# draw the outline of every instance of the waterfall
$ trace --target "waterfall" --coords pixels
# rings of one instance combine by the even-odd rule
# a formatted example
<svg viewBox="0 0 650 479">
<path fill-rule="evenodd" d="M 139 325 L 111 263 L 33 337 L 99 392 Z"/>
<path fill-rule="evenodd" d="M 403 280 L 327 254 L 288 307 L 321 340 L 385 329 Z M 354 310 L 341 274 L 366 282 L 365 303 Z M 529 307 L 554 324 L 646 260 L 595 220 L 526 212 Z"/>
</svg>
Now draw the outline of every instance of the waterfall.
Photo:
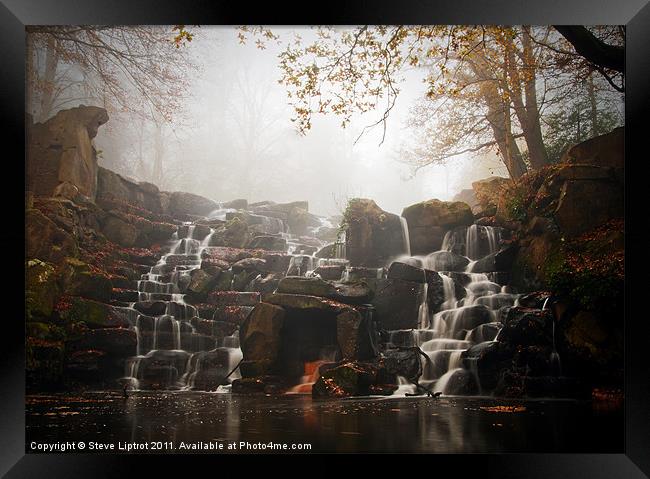
<svg viewBox="0 0 650 479">
<path fill-rule="evenodd" d="M 456 307 L 455 285 L 453 280 L 450 276 L 443 274 L 439 274 L 443 281 L 443 285 L 444 299 L 441 309 L 451 309 Z"/>
<path fill-rule="evenodd" d="M 241 358 L 238 336 L 224 337 L 224 346 L 220 348 L 200 335 L 191 324 L 192 319 L 198 315 L 195 307 L 186 303 L 178 283 L 201 265 L 201 252 L 209 245 L 214 229 L 201 241 L 195 238 L 197 232 L 195 224 L 185 223 L 171 236 L 168 252 L 137 281 L 139 301 L 162 301 L 166 304 L 162 314 L 148 316 L 137 313 L 130 324 L 136 335 L 136 356 L 129 359 L 126 364 L 125 378 L 132 389 L 148 388 L 149 379 L 145 380 L 144 371 L 155 376 L 154 383 L 169 389 L 190 389 L 194 387 L 196 379 L 204 373 L 210 378 L 216 367 L 207 359 L 215 355 L 219 358 L 226 354 L 228 359 L 217 372 L 215 380 L 219 380 L 218 373 L 224 376 L 236 366 Z M 238 377 L 235 371 L 228 381 Z M 184 237 L 180 237 L 181 228 L 185 233 Z M 152 338 L 145 343 L 145 338 Z M 131 310 L 135 303 L 130 305 Z"/>
<path fill-rule="evenodd" d="M 420 380 L 423 385 L 443 394 L 455 394 L 459 391 L 465 391 L 463 385 L 482 394 L 477 362 L 463 358 L 463 353 L 475 344 L 494 341 L 500 329 L 500 324 L 496 320 L 496 312 L 501 306 L 513 306 L 518 298 L 503 285 L 488 279 L 488 274 L 471 272 L 481 258 L 498 251 L 500 240 L 499 229 L 486 226 L 472 225 L 464 229 L 458 228 L 446 232 L 440 250 L 432 252 L 424 257 L 423 264 L 426 269 L 440 272 L 444 297 L 439 311 L 432 316 L 422 302 L 418 311 L 418 330 L 414 330 L 412 340 L 402 331 L 390 332 L 390 343 L 394 345 L 418 345 L 431 361 L 423 361 L 423 373 Z M 457 255 L 464 252 L 469 262 L 462 273 L 457 270 Z M 401 382 L 395 394 L 407 392 L 406 385 Z M 497 275 L 490 275 L 491 279 L 497 279 Z"/>
<path fill-rule="evenodd" d="M 406 218 L 400 216 L 401 227 L 402 231 L 402 237 L 403 241 L 404 251 L 406 255 L 411 256 L 411 252 L 409 232 L 408 225 Z"/>
<path fill-rule="evenodd" d="M 425 329 L 430 326 L 429 310 L 428 303 L 428 284 L 429 283 L 425 282 L 421 301 L 418 312 L 418 322 L 419 328 Z"/>
</svg>

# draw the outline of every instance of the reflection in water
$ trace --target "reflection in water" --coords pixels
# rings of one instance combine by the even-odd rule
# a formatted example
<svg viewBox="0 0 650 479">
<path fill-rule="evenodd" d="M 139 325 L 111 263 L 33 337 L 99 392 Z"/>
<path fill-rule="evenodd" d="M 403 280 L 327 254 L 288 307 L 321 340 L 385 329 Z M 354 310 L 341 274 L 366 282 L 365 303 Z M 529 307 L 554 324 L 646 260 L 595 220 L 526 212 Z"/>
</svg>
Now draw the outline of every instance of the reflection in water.
<svg viewBox="0 0 650 479">
<path fill-rule="evenodd" d="M 27 401 L 27 441 L 77 440 L 111 442 L 171 441 L 176 444 L 180 442 L 209 441 L 311 443 L 313 452 L 488 452 L 623 452 L 623 417 L 620 410 L 603 412 L 592 408 L 590 404 L 570 401 L 508 401 L 489 398 L 450 397 L 437 399 L 425 398 L 363 398 L 315 401 L 305 394 L 274 397 L 257 397 L 195 392 L 138 392 L 126 399 L 107 392 L 71 396 L 28 396 Z"/>
</svg>

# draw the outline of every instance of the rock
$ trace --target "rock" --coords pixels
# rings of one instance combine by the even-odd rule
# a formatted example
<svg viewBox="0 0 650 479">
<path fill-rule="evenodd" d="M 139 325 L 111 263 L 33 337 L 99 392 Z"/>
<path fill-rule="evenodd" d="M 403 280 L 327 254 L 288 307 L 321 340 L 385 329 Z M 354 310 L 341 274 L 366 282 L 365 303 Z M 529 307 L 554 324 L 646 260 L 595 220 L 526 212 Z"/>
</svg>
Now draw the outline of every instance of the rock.
<svg viewBox="0 0 650 479">
<path fill-rule="evenodd" d="M 255 361 L 266 360 L 272 362 L 276 361 L 280 349 L 281 333 L 285 317 L 285 309 L 266 303 L 260 303 L 255 308 L 247 319 L 245 320 L 240 329 L 240 339 L 243 356 L 246 361 L 255 360 Z"/>
<path fill-rule="evenodd" d="M 255 249 L 260 249 L 272 251 L 283 251 L 283 252 L 287 250 L 287 243 L 285 239 L 281 237 L 273 236 L 256 236 L 249 242 L 248 247 Z"/>
<path fill-rule="evenodd" d="M 383 352 L 382 364 L 389 375 L 397 376 L 401 376 L 412 382 L 417 382 L 422 374 L 421 356 L 417 347 L 406 347 L 398 349 L 389 349 Z"/>
<path fill-rule="evenodd" d="M 326 281 L 315 277 L 287 276 L 279 282 L 277 290 L 278 293 L 287 293 L 326 297 L 332 297 L 336 294 L 336 290 L 334 286 Z"/>
<path fill-rule="evenodd" d="M 257 292 L 247 292 L 225 291 L 218 291 L 210 293 L 208 297 L 208 303 L 220 306 L 236 305 L 237 306 L 256 306 L 260 301 L 260 294 Z"/>
<path fill-rule="evenodd" d="M 506 313 L 502 321 L 504 324 L 499 336 L 499 342 L 506 343 L 512 345 L 520 345 L 525 346 L 538 345 L 547 346 L 552 344 L 552 327 L 553 319 L 549 310 L 543 311 L 519 307 L 511 307 Z"/>
<path fill-rule="evenodd" d="M 245 199 L 237 199 L 221 204 L 222 208 L 227 209 L 231 209 L 244 210 L 248 208 L 248 201 Z"/>
<path fill-rule="evenodd" d="M 486 323 L 478 326 L 472 329 L 467 337 L 467 340 L 476 343 L 480 343 L 488 341 L 493 341 L 497 335 L 502 326 L 502 323 Z"/>
<path fill-rule="evenodd" d="M 376 279 L 381 279 L 383 276 L 384 268 L 375 268 L 355 267 L 351 267 L 347 269 L 347 276 L 348 280 Z"/>
<path fill-rule="evenodd" d="M 59 314 L 63 320 L 73 322 L 82 322 L 88 327 L 92 329 L 99 328 L 129 328 L 131 325 L 129 321 L 129 317 L 134 317 L 133 312 L 125 308 L 116 307 L 103 303 L 83 298 L 74 297 L 60 310 Z"/>
<path fill-rule="evenodd" d="M 307 272 L 313 270 L 314 264 L 313 258 L 308 255 L 293 255 L 291 259 L 288 269 L 286 271 L 286 276 L 305 276 Z"/>
<path fill-rule="evenodd" d="M 73 350 L 98 350 L 106 352 L 108 355 L 123 358 L 135 356 L 137 340 L 135 331 L 123 328 L 103 328 L 101 329 L 93 329 L 86 331 L 80 339 L 72 344 Z"/>
<path fill-rule="evenodd" d="M 101 231 L 108 240 L 125 247 L 133 247 L 138 236 L 138 233 L 135 226 L 126 222 L 120 217 L 114 214 L 109 214 L 102 222 Z"/>
<path fill-rule="evenodd" d="M 613 130 L 609 133 L 592 138 L 570 148 L 562 159 L 561 163 L 584 163 L 601 166 L 620 168 L 624 168 L 624 127 L 620 127 Z"/>
<path fill-rule="evenodd" d="M 352 266 L 381 267 L 391 258 L 405 253 L 406 249 L 399 216 L 382 210 L 373 200 L 356 198 L 349 201 L 345 214 L 346 234 L 346 256 Z"/>
<path fill-rule="evenodd" d="M 190 193 L 182 192 L 171 192 L 169 199 L 169 203 L 167 209 L 169 214 L 173 216 L 193 215 L 196 216 L 207 216 L 213 211 L 219 209 L 219 205 L 214 201 L 204 197 Z"/>
<path fill-rule="evenodd" d="M 373 292 L 365 281 L 347 281 L 343 282 L 338 282 L 334 283 L 335 291 L 330 297 L 335 300 L 348 304 L 364 304 L 369 303 L 373 296 Z"/>
<path fill-rule="evenodd" d="M 480 209 L 480 206 L 474 190 L 472 189 L 463 189 L 455 195 L 452 199 L 452 201 L 457 202 L 461 202 L 465 203 L 471 207 L 473 213 L 475 213 Z"/>
<path fill-rule="evenodd" d="M 200 269 L 213 276 L 218 277 L 222 271 L 229 269 L 230 267 L 229 263 L 222 260 L 209 258 L 202 260 Z"/>
<path fill-rule="evenodd" d="M 97 174 L 97 191 L 96 200 L 98 205 L 107 210 L 113 209 L 117 206 L 124 206 L 135 207 L 155 213 L 163 213 L 163 206 L 160 192 L 156 186 L 149 183 L 139 183 L 128 179 L 112 171 L 99 166 Z"/>
<path fill-rule="evenodd" d="M 500 197 L 502 196 L 512 181 L 508 178 L 496 176 L 473 182 L 472 187 L 478 204 L 476 210 L 479 211 L 484 211 L 495 210 L 499 204 Z"/>
<path fill-rule="evenodd" d="M 432 313 L 438 312 L 445 299 L 444 286 L 443 279 L 437 272 L 429 270 L 424 270 L 427 286 L 427 295 L 429 312 Z"/>
<path fill-rule="evenodd" d="M 215 285 L 217 278 L 207 272 L 203 269 L 193 269 L 190 274 L 191 279 L 186 292 L 195 298 L 205 298 Z"/>
<path fill-rule="evenodd" d="M 440 317 L 446 331 L 451 331 L 470 330 L 483 324 L 491 322 L 493 318 L 490 309 L 483 305 L 470 305 L 451 310 L 447 310 L 440 313 Z"/>
<path fill-rule="evenodd" d="M 569 237 L 575 237 L 605 223 L 609 220 L 623 217 L 623 191 L 620 185 L 611 181 L 597 180 L 582 180 L 578 181 L 565 181 L 560 194 L 557 208 L 554 213 L 555 218 L 562 232 Z"/>
<path fill-rule="evenodd" d="M 329 299 L 316 296 L 303 295 L 283 293 L 275 293 L 266 297 L 265 301 L 271 304 L 284 307 L 286 309 L 309 310 L 318 310 L 326 312 L 339 313 L 352 309 L 351 307 L 340 302 Z"/>
<path fill-rule="evenodd" d="M 215 308 L 212 318 L 215 321 L 224 322 L 239 325 L 243 323 L 253 310 L 255 306 L 226 305 L 226 306 L 221 305 Z"/>
<path fill-rule="evenodd" d="M 60 294 L 60 289 L 58 283 L 58 278 L 54 265 L 36 259 L 32 259 L 26 262 L 26 302 L 27 320 L 38 318 L 46 318 L 51 315 Z"/>
<path fill-rule="evenodd" d="M 388 270 L 387 277 L 389 279 L 397 279 L 419 283 L 426 283 L 426 278 L 424 270 L 420 267 L 413 266 L 402 262 L 392 262 Z"/>
<path fill-rule="evenodd" d="M 257 257 L 262 255 L 262 251 L 254 251 L 245 249 L 230 247 L 208 247 L 203 250 L 202 259 L 217 260 L 224 261 L 229 264 L 234 263 L 242 259 L 252 257 Z"/>
<path fill-rule="evenodd" d="M 421 255 L 440 250 L 446 231 L 458 226 L 467 226 L 472 224 L 474 217 L 468 204 L 460 202 L 446 202 L 433 199 L 409 206 L 403 210 L 402 215 L 407 221 L 412 255 Z"/>
<path fill-rule="evenodd" d="M 89 265 L 79 260 L 72 258 L 66 258 L 62 274 L 62 282 L 66 293 L 72 295 L 79 296 L 104 302 L 109 302 L 112 294 L 112 283 L 108 276 L 96 270 L 91 269 Z"/>
<path fill-rule="evenodd" d="M 291 260 L 291 256 L 285 254 L 277 253 L 269 253 L 262 256 L 265 261 L 265 272 L 279 273 L 277 272 L 285 273 L 289 266 Z"/>
<path fill-rule="evenodd" d="M 320 225 L 320 220 L 315 216 L 309 213 L 306 208 L 298 207 L 297 206 L 292 208 L 288 212 L 287 223 L 292 234 L 297 235 L 303 235 L 307 233 L 309 227 L 315 227 Z"/>
<path fill-rule="evenodd" d="M 418 313 L 424 292 L 424 288 L 422 284 L 397 279 L 382 279 L 377 281 L 377 288 L 371 303 L 375 308 L 377 320 L 380 327 L 387 330 L 410 329 L 418 327 Z"/>
<path fill-rule="evenodd" d="M 568 360 L 576 364 L 577 373 L 598 375 L 617 367 L 622 368 L 623 350 L 623 331 L 620 324 L 602 317 L 597 312 L 581 310 L 569 318 L 561 329 L 562 347 L 565 367 L 572 367 L 571 363 L 567 364 Z"/>
<path fill-rule="evenodd" d="M 234 218 L 215 228 L 209 241 L 209 246 L 222 246 L 234 248 L 244 248 L 248 243 L 250 239 L 250 235 L 247 224 L 238 218 Z"/>
<path fill-rule="evenodd" d="M 347 362 L 339 366 L 324 372 L 313 386 L 311 394 L 315 397 L 332 397 L 337 398 L 369 394 L 371 385 L 375 382 L 377 373 L 376 369 L 369 365 L 363 363 L 351 362 Z"/>
<path fill-rule="evenodd" d="M 320 258 L 328 258 L 326 259 L 336 258 L 337 254 L 337 243 L 330 243 L 323 247 L 318 250 L 314 255 L 315 257 Z"/>
<path fill-rule="evenodd" d="M 25 235 L 26 249 L 25 253 L 27 258 L 32 259 L 38 259 L 42 261 L 58 264 L 66 257 L 76 256 L 78 252 L 78 248 L 74 239 L 71 235 L 59 227 L 51 220 L 36 209 L 31 209 L 26 212 L 25 223 L 26 221 Z"/>
<path fill-rule="evenodd" d="M 29 129 L 29 143 L 27 147 L 27 188 L 38 196 L 52 196 L 59 183 L 67 183 L 76 187 L 81 194 L 91 199 L 95 199 L 97 182 L 97 155 L 92 141 L 95 137 L 100 126 L 108 121 L 108 114 L 104 108 L 80 105 L 79 107 L 59 111 L 56 115 L 45 122 L 32 125 Z"/>
<path fill-rule="evenodd" d="M 319 275 L 322 279 L 334 281 L 339 281 L 341 278 L 345 269 L 344 265 L 326 265 L 317 267 L 314 271 L 314 274 Z"/>
<path fill-rule="evenodd" d="M 486 256 L 480 259 L 473 264 L 471 270 L 472 273 L 485 273 L 492 272 L 507 271 L 511 269 L 513 264 L 516 259 L 519 247 L 513 244 L 504 248 L 497 252 Z"/>
<path fill-rule="evenodd" d="M 363 315 L 355 310 L 347 310 L 336 316 L 337 341 L 344 359 L 353 360 L 365 360 L 373 358 L 377 356 L 377 352 L 375 346 L 376 342 L 374 326 L 369 315 Z"/>
<path fill-rule="evenodd" d="M 542 309 L 546 301 L 551 297 L 551 293 L 547 291 L 534 291 L 520 296 L 519 301 L 519 305 L 526 308 L 537 309 Z M 550 301 L 548 305 L 550 308 Z"/>
<path fill-rule="evenodd" d="M 261 275 L 254 279 L 249 286 L 249 291 L 256 291 L 262 293 L 262 297 L 265 297 L 265 294 L 269 294 L 274 292 L 277 288 L 281 280 L 284 276 L 284 273 L 269 273 L 271 274 Z"/>
<path fill-rule="evenodd" d="M 434 391 L 438 392 L 439 391 L 446 395 L 473 395 L 478 393 L 478 386 L 474 377 L 471 372 L 465 369 L 457 369 L 450 373 L 445 382 L 441 384 L 441 379 L 434 388 Z"/>
<path fill-rule="evenodd" d="M 247 271 L 260 273 L 264 273 L 267 271 L 266 262 L 264 259 L 258 258 L 246 258 L 236 262 L 232 265 L 232 269 L 233 273 L 237 274 L 243 271 Z"/>
<path fill-rule="evenodd" d="M 443 251 L 437 251 L 430 254 L 425 258 L 425 265 L 427 269 L 434 271 L 453 271 L 464 272 L 470 261 L 465 257 L 451 252 Z"/>
<path fill-rule="evenodd" d="M 150 316 L 159 316 L 165 314 L 167 308 L 167 304 L 162 301 L 140 301 L 135 303 L 134 308 L 135 309 L 143 314 Z"/>
</svg>

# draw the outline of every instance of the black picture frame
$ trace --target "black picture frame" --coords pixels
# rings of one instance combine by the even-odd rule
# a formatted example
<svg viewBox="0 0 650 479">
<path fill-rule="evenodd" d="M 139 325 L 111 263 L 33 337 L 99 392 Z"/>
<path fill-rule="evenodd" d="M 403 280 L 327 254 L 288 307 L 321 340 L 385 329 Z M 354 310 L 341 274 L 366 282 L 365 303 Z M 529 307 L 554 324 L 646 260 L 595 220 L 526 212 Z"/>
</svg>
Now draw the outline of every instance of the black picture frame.
<svg viewBox="0 0 650 479">
<path fill-rule="evenodd" d="M 612 455 L 574 454 L 437 455 L 427 459 L 428 469 L 415 465 L 404 474 L 432 473 L 430 469 L 457 471 L 467 475 L 544 478 L 554 477 L 579 478 L 643 477 L 650 474 L 650 380 L 645 352 L 650 331 L 648 314 L 641 308 L 646 286 L 643 278 L 647 223 L 642 194 L 648 189 L 644 181 L 646 160 L 649 155 L 646 139 L 650 101 L 650 6 L 647 0 L 498 0 L 479 2 L 472 0 L 418 1 L 340 1 L 311 5 L 304 1 L 269 4 L 199 0 L 191 3 L 174 0 L 121 1 L 117 0 L 2 0 L 0 7 L 0 41 L 2 56 L 0 67 L 0 90 L 5 141 L 4 156 L 5 227 L 0 242 L 4 255 L 6 305 L 3 311 L 0 351 L 3 379 L 0 389 L 0 472 L 8 477 L 100 477 L 131 476 L 135 464 L 155 463 L 170 474 L 175 466 L 189 474 L 200 474 L 195 470 L 197 458 L 192 458 L 192 468 L 188 471 L 189 458 L 179 457 L 174 466 L 169 457 L 77 454 L 25 455 L 24 330 L 19 298 L 25 298 L 18 271 L 24 271 L 23 259 L 18 253 L 24 245 L 24 216 L 18 203 L 24 166 L 18 158 L 24 157 L 24 81 L 25 25 L 44 24 L 367 24 L 621 24 L 626 25 L 626 253 L 627 257 L 625 303 L 626 344 L 625 383 L 625 453 Z M 203 456 L 200 462 L 209 461 L 212 468 L 230 461 L 233 468 L 243 470 L 241 461 Z M 390 464 L 391 458 L 385 458 L 375 464 Z"/>
</svg>

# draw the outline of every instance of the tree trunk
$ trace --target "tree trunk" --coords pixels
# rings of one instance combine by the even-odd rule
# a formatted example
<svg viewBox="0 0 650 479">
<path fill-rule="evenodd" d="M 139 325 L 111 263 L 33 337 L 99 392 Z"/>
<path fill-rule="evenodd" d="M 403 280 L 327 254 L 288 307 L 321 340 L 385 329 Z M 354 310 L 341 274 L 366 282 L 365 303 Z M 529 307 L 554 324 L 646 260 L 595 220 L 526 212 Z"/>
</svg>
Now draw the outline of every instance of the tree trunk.
<svg viewBox="0 0 650 479">
<path fill-rule="evenodd" d="M 528 148 L 529 160 L 533 169 L 539 169 L 548 164 L 548 155 L 543 140 L 536 94 L 536 71 L 531 39 L 528 27 L 523 27 L 522 32 L 523 58 L 524 64 L 520 75 L 516 59 L 514 42 L 510 41 L 506 46 L 506 75 L 511 80 L 504 85 L 510 90 L 510 96 Z M 522 83 L 524 87 L 522 93 Z"/>
<path fill-rule="evenodd" d="M 45 62 L 45 67 L 42 84 L 42 90 L 40 106 L 39 121 L 44 122 L 51 117 L 55 94 L 54 93 L 56 86 L 56 74 L 58 63 L 58 53 L 56 49 L 56 40 L 50 36 L 47 41 L 46 57 Z"/>
<path fill-rule="evenodd" d="M 516 179 L 520 177 L 526 172 L 527 168 L 513 134 L 510 116 L 510 105 L 503 100 L 497 81 L 487 67 L 484 60 L 475 55 L 474 61 L 468 62 L 479 84 L 480 94 L 487 108 L 486 118 L 490 126 L 501 157 L 512 179 Z"/>
<path fill-rule="evenodd" d="M 590 106 L 591 132 L 592 137 L 596 137 L 599 133 L 598 122 L 598 115 L 596 98 L 594 85 L 593 80 L 593 75 L 591 72 L 587 78 L 588 98 L 589 96 Z"/>
</svg>

